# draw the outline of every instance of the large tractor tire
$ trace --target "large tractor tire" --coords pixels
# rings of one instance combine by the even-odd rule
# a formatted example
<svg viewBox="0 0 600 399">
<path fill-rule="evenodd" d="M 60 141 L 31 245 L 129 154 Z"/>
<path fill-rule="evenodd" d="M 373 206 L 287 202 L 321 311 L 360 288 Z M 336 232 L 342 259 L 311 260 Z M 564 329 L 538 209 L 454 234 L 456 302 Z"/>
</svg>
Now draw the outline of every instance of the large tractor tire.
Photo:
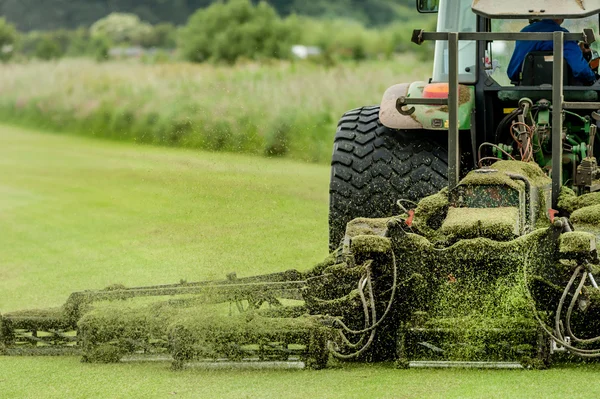
<svg viewBox="0 0 600 399">
<path fill-rule="evenodd" d="M 398 213 L 397 200 L 404 199 L 416 202 L 429 195 L 436 193 L 447 185 L 447 137 L 443 132 L 407 131 L 390 129 L 382 125 L 379 120 L 379 106 L 358 108 L 345 114 L 339 122 L 335 138 L 333 151 L 330 188 L 329 227 L 329 246 L 332 251 L 339 247 L 345 234 L 346 224 L 353 219 L 359 217 L 377 218 L 390 216 Z"/>
</svg>

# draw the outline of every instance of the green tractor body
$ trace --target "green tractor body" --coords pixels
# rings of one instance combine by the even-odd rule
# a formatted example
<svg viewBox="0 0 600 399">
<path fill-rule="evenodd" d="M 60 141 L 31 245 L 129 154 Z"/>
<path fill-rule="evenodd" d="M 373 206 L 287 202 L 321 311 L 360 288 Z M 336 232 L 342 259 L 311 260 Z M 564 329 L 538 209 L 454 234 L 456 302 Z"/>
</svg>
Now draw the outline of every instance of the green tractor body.
<svg viewBox="0 0 600 399">
<path fill-rule="evenodd" d="M 335 139 L 330 190 L 330 257 L 306 273 L 294 271 L 241 279 L 233 275 L 221 281 L 129 288 L 120 286 L 73 294 L 61 308 L 15 312 L 0 316 L 0 348 L 5 354 L 82 352 L 84 360 L 114 362 L 129 356 L 168 356 L 176 367 L 203 359 L 302 361 L 311 368 L 325 367 L 329 359 L 369 361 L 396 360 L 398 366 L 449 365 L 475 365 L 479 367 L 546 367 L 554 360 L 592 359 L 600 356 L 594 344 L 600 340 L 600 293 L 594 277 L 600 267 L 595 241 L 600 230 L 600 172 L 593 154 L 598 152 L 597 127 L 600 119 L 599 86 L 572 86 L 564 82 L 563 41 L 576 39 L 594 46 L 593 33 L 600 27 L 600 1 L 546 1 L 418 0 L 419 11 L 439 12 L 438 33 L 415 31 L 413 39 L 418 45 L 428 40 L 436 40 L 434 70 L 431 81 L 395 85 L 385 93 L 380 107 L 366 107 L 348 112 L 341 119 Z M 516 40 L 552 40 L 555 56 L 543 56 L 553 73 L 550 82 L 529 85 L 525 68 L 518 86 L 507 81 L 506 66 Z M 567 18 L 572 32 L 586 28 L 586 33 L 518 33 L 529 18 Z"/>
</svg>

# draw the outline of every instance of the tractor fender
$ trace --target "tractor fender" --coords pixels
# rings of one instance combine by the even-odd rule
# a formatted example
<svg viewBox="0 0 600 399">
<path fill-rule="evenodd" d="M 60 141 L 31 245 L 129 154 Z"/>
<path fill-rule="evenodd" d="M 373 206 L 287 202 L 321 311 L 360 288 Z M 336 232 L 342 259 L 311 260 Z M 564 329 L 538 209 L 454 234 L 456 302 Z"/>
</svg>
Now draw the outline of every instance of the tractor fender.
<svg viewBox="0 0 600 399">
<path fill-rule="evenodd" d="M 398 97 L 407 96 L 411 83 L 404 83 L 392 86 L 384 93 L 380 108 L 380 122 L 385 126 L 392 129 L 423 129 L 423 125 L 412 116 L 406 116 L 399 113 L 396 108 L 396 104 Z"/>
<path fill-rule="evenodd" d="M 449 114 L 447 105 L 419 105 L 409 106 L 415 110 L 411 115 L 402 115 L 396 108 L 396 103 L 398 98 L 403 96 L 411 98 L 423 98 L 423 92 L 428 83 L 420 81 L 411 83 L 394 85 L 385 92 L 380 109 L 380 120 L 383 125 L 391 129 L 404 130 L 413 130 L 420 129 L 436 131 L 447 131 L 449 124 Z M 460 130 L 469 130 L 471 127 L 471 118 L 475 105 L 475 95 L 473 87 L 460 84 L 459 89 L 459 106 L 458 113 Z"/>
</svg>

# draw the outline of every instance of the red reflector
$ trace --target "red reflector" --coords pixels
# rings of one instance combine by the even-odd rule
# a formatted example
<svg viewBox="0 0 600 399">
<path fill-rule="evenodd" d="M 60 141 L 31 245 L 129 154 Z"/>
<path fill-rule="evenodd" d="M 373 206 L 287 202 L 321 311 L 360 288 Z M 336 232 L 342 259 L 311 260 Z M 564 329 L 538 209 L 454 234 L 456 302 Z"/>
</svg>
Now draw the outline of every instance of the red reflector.
<svg viewBox="0 0 600 399">
<path fill-rule="evenodd" d="M 413 221 L 414 221 L 415 211 L 413 210 L 408 211 L 409 217 L 405 222 L 407 226 L 412 227 Z"/>
<path fill-rule="evenodd" d="M 423 93 L 423 98 L 448 98 L 449 88 L 448 83 L 432 83 L 425 86 Z"/>
</svg>

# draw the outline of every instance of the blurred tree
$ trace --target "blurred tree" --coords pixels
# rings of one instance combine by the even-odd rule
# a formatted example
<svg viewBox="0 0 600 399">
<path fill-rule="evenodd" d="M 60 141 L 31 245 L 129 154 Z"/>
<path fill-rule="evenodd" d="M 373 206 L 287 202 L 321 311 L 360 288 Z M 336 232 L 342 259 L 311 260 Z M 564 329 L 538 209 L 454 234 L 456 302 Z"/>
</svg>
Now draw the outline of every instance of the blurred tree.
<svg viewBox="0 0 600 399">
<path fill-rule="evenodd" d="M 172 49 L 176 47 L 177 43 L 177 29 L 172 23 L 161 23 L 153 27 L 146 35 L 142 36 L 140 44 L 144 47 L 149 48 L 165 48 Z"/>
<path fill-rule="evenodd" d="M 54 30 L 60 28 L 74 29 L 83 26 L 88 27 L 98 20 L 112 13 L 132 13 L 137 15 L 143 20 L 153 24 L 168 22 L 175 24 L 183 24 L 192 13 L 198 9 L 207 7 L 222 0 L 52 0 L 0 0 L 0 14 L 16 24 L 19 29 L 24 31 L 37 30 Z M 266 0 L 282 17 L 294 13 L 316 17 L 337 18 L 350 18 L 359 20 L 368 25 L 380 25 L 399 20 L 418 18 L 414 0 Z M 261 0 L 251 0 L 255 5 Z"/>
<path fill-rule="evenodd" d="M 180 35 L 180 47 L 185 58 L 194 62 L 212 61 L 217 62 L 235 63 L 238 59 L 287 58 L 290 54 L 290 48 L 293 43 L 294 36 L 292 30 L 281 19 L 272 7 L 264 1 L 255 6 L 250 0 L 232 0 L 228 2 L 218 2 L 205 9 L 201 9 L 194 13 Z"/>
<path fill-rule="evenodd" d="M 102 62 L 109 60 L 110 40 L 103 36 L 97 36 L 92 38 L 90 44 L 91 50 L 97 62 Z"/>
<path fill-rule="evenodd" d="M 37 43 L 35 51 L 35 57 L 44 60 L 48 60 L 60 58 L 64 54 L 61 48 L 60 42 L 49 35 L 43 35 Z"/>
<path fill-rule="evenodd" d="M 15 26 L 7 22 L 4 18 L 0 18 L 0 61 L 6 61 L 10 59 L 14 53 L 14 48 L 15 42 L 17 38 L 17 32 Z"/>
<path fill-rule="evenodd" d="M 152 33 L 153 29 L 151 25 L 140 20 L 138 16 L 134 14 L 120 13 L 113 13 L 108 16 L 94 23 L 90 29 L 90 33 L 93 38 L 98 37 L 103 37 L 108 39 L 115 44 L 128 44 L 141 45 Z"/>
<path fill-rule="evenodd" d="M 70 40 L 68 47 L 66 49 L 66 54 L 70 56 L 81 56 L 90 54 L 94 51 L 91 45 L 91 38 L 88 29 L 84 28 L 79 28 L 72 31 L 68 31 Z"/>
</svg>

